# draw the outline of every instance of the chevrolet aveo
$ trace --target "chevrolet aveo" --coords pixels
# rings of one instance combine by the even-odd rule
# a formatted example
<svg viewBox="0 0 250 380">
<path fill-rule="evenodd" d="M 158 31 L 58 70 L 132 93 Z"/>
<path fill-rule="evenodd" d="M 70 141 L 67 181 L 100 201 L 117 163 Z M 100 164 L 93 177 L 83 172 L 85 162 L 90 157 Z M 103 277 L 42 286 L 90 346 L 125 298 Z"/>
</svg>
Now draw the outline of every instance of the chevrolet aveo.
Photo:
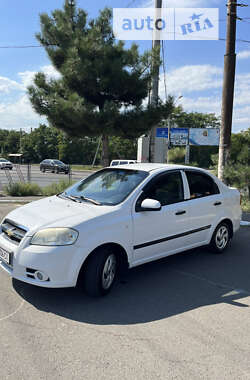
<svg viewBox="0 0 250 380">
<path fill-rule="evenodd" d="M 234 233 L 239 229 L 241 217 L 240 194 L 236 189 L 229 188 L 214 176 L 205 170 L 186 166 L 158 164 L 131 164 L 123 166 L 104 168 L 70 187 L 60 194 L 30 203 L 9 213 L 1 223 L 0 236 L 0 267 L 16 279 L 35 285 L 52 288 L 82 286 L 89 295 L 97 296 L 107 294 L 123 270 L 170 255 L 197 247 L 209 245 L 214 252 L 221 253 L 227 248 Z"/>
</svg>

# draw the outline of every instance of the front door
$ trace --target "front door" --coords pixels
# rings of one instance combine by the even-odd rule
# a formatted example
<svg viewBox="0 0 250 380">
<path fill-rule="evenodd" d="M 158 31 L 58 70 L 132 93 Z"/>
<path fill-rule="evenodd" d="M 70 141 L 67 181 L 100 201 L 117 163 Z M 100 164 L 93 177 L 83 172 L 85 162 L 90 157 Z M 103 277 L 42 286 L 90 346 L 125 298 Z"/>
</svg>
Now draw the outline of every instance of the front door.
<svg viewBox="0 0 250 380">
<path fill-rule="evenodd" d="M 188 228 L 188 220 L 186 210 L 186 202 L 184 199 L 184 193 L 182 177 L 180 170 L 166 173 L 160 175 L 147 184 L 142 194 L 137 200 L 135 208 L 133 211 L 134 237 L 134 263 L 144 262 L 158 257 L 165 256 L 179 250 L 184 245 L 185 237 L 183 234 Z M 157 211 L 143 211 L 140 207 L 141 202 L 146 198 L 158 200 L 162 206 L 161 210 Z"/>
</svg>

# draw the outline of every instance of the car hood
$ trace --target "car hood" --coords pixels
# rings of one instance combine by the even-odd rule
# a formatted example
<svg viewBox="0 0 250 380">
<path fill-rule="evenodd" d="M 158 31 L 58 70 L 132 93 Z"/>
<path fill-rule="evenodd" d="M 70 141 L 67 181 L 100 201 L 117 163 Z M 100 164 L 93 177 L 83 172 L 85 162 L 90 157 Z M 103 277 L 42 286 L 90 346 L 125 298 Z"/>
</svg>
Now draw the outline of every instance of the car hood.
<svg viewBox="0 0 250 380">
<path fill-rule="evenodd" d="M 38 230 L 42 228 L 53 227 L 69 227 L 76 228 L 81 223 L 93 220 L 93 219 L 104 215 L 108 213 L 109 214 L 114 212 L 116 207 L 112 206 L 96 205 L 86 202 L 79 203 L 74 201 L 60 198 L 56 196 L 45 198 L 28 204 L 18 208 L 9 213 L 6 218 L 21 226 L 29 230 L 28 236 L 33 234 Z"/>
</svg>

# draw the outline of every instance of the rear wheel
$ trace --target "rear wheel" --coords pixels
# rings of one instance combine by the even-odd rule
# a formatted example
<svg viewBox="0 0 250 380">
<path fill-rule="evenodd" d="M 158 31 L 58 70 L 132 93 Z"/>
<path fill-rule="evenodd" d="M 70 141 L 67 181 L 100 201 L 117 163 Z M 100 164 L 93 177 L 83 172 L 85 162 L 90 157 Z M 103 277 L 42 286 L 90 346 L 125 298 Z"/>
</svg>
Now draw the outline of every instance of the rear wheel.
<svg viewBox="0 0 250 380">
<path fill-rule="evenodd" d="M 213 252 L 217 253 L 221 253 L 225 251 L 229 244 L 231 240 L 231 233 L 230 228 L 228 224 L 224 222 L 222 222 L 222 223 L 218 225 L 213 235 L 210 243 L 210 247 Z"/>
<path fill-rule="evenodd" d="M 111 289 L 117 277 L 118 269 L 118 263 L 116 255 L 110 247 L 104 247 L 96 250 L 94 254 L 90 257 L 88 262 L 82 275 L 82 281 L 83 287 L 86 293 L 91 296 L 99 296 L 106 295 Z"/>
</svg>

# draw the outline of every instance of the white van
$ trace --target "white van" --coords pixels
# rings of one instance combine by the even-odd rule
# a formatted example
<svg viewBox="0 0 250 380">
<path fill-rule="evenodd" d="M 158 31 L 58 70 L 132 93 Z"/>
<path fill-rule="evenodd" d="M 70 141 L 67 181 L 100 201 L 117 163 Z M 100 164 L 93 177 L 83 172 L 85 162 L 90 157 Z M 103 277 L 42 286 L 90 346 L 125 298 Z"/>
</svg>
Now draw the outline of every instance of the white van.
<svg viewBox="0 0 250 380">
<path fill-rule="evenodd" d="M 134 164 L 138 162 L 135 160 L 128 160 L 124 159 L 122 160 L 112 160 L 110 164 L 110 166 L 124 165 L 127 164 Z"/>
</svg>

